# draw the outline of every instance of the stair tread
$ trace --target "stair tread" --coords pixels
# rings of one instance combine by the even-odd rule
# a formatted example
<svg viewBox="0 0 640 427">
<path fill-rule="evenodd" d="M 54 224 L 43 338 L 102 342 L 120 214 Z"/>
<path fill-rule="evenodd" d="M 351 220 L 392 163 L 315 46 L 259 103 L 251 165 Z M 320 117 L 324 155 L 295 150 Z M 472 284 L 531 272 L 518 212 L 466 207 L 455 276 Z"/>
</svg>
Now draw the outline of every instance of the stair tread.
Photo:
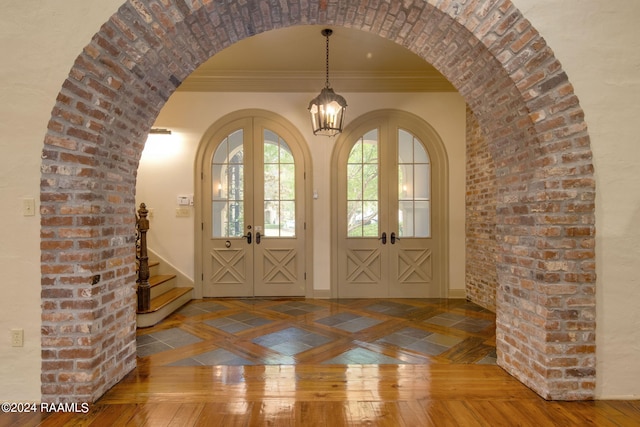
<svg viewBox="0 0 640 427">
<path fill-rule="evenodd" d="M 149 283 L 151 287 L 153 287 L 172 279 L 176 277 L 176 275 L 154 275 L 149 278 Z"/>
<path fill-rule="evenodd" d="M 178 298 L 189 292 L 191 292 L 193 288 L 187 287 L 176 287 L 156 297 L 151 300 L 151 305 L 150 309 L 146 311 L 138 312 L 138 314 L 151 313 L 159 310 L 173 301 Z"/>
</svg>

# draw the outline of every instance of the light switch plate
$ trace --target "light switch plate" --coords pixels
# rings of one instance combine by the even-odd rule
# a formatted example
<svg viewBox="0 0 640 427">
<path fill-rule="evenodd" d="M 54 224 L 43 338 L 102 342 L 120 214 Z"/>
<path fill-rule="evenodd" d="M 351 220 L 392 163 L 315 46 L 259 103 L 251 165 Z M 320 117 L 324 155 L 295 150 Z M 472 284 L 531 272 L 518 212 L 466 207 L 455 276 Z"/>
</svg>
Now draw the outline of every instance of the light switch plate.
<svg viewBox="0 0 640 427">
<path fill-rule="evenodd" d="M 23 347 L 24 345 L 24 333 L 23 329 L 12 329 L 11 332 L 11 346 L 14 347 Z"/>
<path fill-rule="evenodd" d="M 179 207 L 177 208 L 176 209 L 176 217 L 189 217 L 190 215 L 190 208 L 186 207 Z"/>
</svg>

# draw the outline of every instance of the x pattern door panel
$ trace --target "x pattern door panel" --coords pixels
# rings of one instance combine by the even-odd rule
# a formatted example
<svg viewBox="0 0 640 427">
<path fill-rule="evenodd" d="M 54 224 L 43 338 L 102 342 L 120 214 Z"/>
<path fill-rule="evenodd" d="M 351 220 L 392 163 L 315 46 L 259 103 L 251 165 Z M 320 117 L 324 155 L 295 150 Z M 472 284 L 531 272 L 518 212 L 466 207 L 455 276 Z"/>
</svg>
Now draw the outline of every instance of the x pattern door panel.
<svg viewBox="0 0 640 427">
<path fill-rule="evenodd" d="M 402 250 L 398 252 L 397 261 L 397 269 L 398 273 L 397 280 L 399 284 L 412 283 L 430 283 L 432 279 L 432 255 L 430 250 L 426 249 L 417 249 L 413 250 Z"/>
<path fill-rule="evenodd" d="M 264 251 L 263 262 L 263 275 L 262 279 L 265 284 L 293 284 L 298 280 L 297 253 L 294 247 L 289 249 L 272 249 Z"/>
<path fill-rule="evenodd" d="M 238 285 L 244 283 L 246 279 L 246 251 L 241 249 L 223 249 L 219 250 L 214 250 L 211 254 L 211 268 L 212 274 L 209 280 L 213 283 Z"/>
<path fill-rule="evenodd" d="M 381 254 L 379 249 L 357 249 L 347 251 L 347 266 L 346 279 L 349 283 L 358 284 L 376 284 L 381 280 L 382 276 Z"/>
</svg>

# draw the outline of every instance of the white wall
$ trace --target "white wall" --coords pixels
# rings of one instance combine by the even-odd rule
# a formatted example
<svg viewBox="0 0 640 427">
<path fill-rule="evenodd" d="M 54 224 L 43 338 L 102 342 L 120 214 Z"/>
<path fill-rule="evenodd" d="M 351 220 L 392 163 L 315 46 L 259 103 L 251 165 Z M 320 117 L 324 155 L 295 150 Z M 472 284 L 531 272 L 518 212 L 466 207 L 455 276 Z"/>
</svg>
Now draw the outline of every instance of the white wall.
<svg viewBox="0 0 640 427">
<path fill-rule="evenodd" d="M 41 155 L 46 129 L 56 97 L 76 58 L 100 27 L 124 0 L 109 0 L 24 1 L 0 0 L 0 118 L 0 205 L 4 209 L 0 222 L 0 296 L 0 401 L 40 401 L 41 350 L 40 267 L 40 215 L 28 217 L 22 216 L 22 198 L 35 198 L 38 210 Z M 24 328 L 24 347 L 16 348 L 10 347 L 9 332 L 12 328 Z"/>
<path fill-rule="evenodd" d="M 639 99 L 640 51 L 637 47 L 638 30 L 635 22 L 640 14 L 640 2 L 624 0 L 512 0 L 548 41 L 566 70 L 584 109 L 592 140 L 598 192 L 596 214 L 597 238 L 597 349 L 597 397 L 639 397 L 640 357 L 640 286 L 636 267 L 640 254 L 640 200 L 638 167 L 640 154 L 636 118 L 640 112 Z M 21 211 L 22 197 L 39 197 L 40 157 L 46 127 L 55 98 L 75 59 L 92 36 L 124 0 L 95 0 L 33 1 L 0 0 L 0 116 L 0 204 L 4 209 L 0 223 L 0 269 L 3 275 L 0 287 L 0 400 L 20 401 L 40 399 L 40 286 L 39 217 L 23 217 Z M 25 348 L 9 347 L 10 328 L 25 328 Z M 329 158 L 329 147 L 315 146 L 314 158 Z M 326 176 L 321 168 L 316 165 L 315 176 Z M 357 105 L 348 112 L 356 118 Z M 306 130 L 306 122 L 296 126 Z M 280 111 L 287 117 L 292 112 Z"/>
<path fill-rule="evenodd" d="M 310 130 L 308 103 L 316 94 L 205 93 L 177 92 L 170 98 L 156 121 L 155 127 L 172 129 L 173 134 L 162 144 L 177 151 L 165 156 L 151 149 L 156 141 L 150 141 L 143 154 L 138 172 L 136 200 L 138 205 L 142 202 L 152 209 L 151 230 L 148 234 L 149 247 L 188 276 L 193 279 L 194 263 L 194 240 L 193 211 L 190 218 L 176 217 L 177 195 L 194 194 L 194 163 L 196 151 L 203 134 L 219 118 L 238 109 L 259 108 L 276 112 L 292 122 L 305 138 L 312 156 L 313 186 L 320 196 L 313 202 L 314 270 L 314 290 L 329 290 L 331 272 L 325 266 L 330 265 L 330 193 L 330 161 L 335 138 L 314 136 Z M 347 122 L 373 109 L 382 108 L 401 109 L 423 117 L 439 134 L 445 145 L 449 159 L 450 193 L 450 288 L 461 292 L 464 288 L 465 138 L 465 102 L 457 93 L 406 94 L 357 94 L 340 92 L 348 101 Z"/>
</svg>

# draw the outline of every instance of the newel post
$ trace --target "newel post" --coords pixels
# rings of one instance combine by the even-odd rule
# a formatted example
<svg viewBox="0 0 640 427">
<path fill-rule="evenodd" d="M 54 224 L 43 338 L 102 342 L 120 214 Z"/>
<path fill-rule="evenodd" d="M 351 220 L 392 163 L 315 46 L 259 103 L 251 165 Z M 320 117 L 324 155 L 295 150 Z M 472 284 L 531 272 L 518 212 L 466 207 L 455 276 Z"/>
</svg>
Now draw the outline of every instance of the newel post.
<svg viewBox="0 0 640 427">
<path fill-rule="evenodd" d="M 136 225 L 139 243 L 137 258 L 138 258 L 137 300 L 137 312 L 144 312 L 149 311 L 150 307 L 149 265 L 148 260 L 146 234 L 149 228 L 148 211 L 145 204 L 141 202 L 138 213 Z"/>
</svg>

